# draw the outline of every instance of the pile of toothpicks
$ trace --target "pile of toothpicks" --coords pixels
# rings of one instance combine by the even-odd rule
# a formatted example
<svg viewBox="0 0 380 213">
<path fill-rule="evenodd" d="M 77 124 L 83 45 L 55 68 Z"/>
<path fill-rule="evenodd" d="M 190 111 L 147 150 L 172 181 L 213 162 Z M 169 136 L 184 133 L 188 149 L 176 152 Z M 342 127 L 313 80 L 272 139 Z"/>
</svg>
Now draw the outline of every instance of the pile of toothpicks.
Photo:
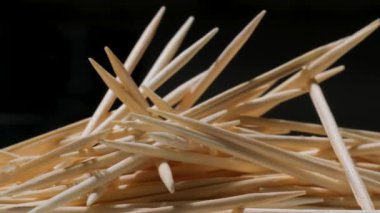
<svg viewBox="0 0 380 213">
<path fill-rule="evenodd" d="M 163 6 L 147 26 L 124 63 L 106 46 L 105 52 L 112 67 L 111 73 L 91 58 L 90 63 L 109 89 L 91 117 L 2 149 L 0 153 L 0 212 L 67 212 L 71 213 L 78 212 L 180 212 L 265 212 L 380 212 L 374 209 L 380 206 L 380 132 L 338 127 L 319 84 L 344 71 L 344 66 L 331 66 L 379 27 L 380 21 L 376 20 L 353 34 L 311 50 L 285 63 L 202 102 L 199 99 L 249 39 L 266 13 L 262 11 L 240 31 L 216 59 L 210 59 L 211 65 L 201 72 L 162 97 L 155 92 L 201 51 L 219 30 L 214 28 L 181 52 L 177 53 L 195 18 L 189 17 L 168 42 L 139 86 L 130 76 L 153 39 L 165 11 Z M 302 95 L 309 95 L 322 124 L 307 123 L 266 117 L 266 113 L 282 103 Z M 115 107 L 117 99 L 121 101 L 121 105 Z"/>
</svg>

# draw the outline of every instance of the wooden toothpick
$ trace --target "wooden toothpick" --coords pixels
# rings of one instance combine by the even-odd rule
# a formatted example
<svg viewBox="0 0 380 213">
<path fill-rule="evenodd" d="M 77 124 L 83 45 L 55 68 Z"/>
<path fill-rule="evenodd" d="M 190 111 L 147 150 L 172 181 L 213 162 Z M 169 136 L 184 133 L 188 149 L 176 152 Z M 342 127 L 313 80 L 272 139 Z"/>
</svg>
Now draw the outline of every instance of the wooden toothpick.
<svg viewBox="0 0 380 213">
<path fill-rule="evenodd" d="M 218 28 L 215 28 L 201 38 L 196 42 L 185 50 L 175 58 L 166 66 L 154 77 L 150 81 L 146 83 L 146 86 L 150 88 L 154 91 L 173 75 L 195 56 L 197 52 L 201 50 L 215 35 L 218 31 Z"/>
<path fill-rule="evenodd" d="M 374 210 L 374 206 L 365 185 L 364 184 L 343 141 L 338 129 L 336 122 L 333 116 L 325 98 L 318 84 L 312 83 L 310 87 L 310 96 L 317 111 L 328 137 L 330 138 L 331 144 L 344 170 L 351 187 L 359 205 L 360 205 L 363 210 Z"/>
<path fill-rule="evenodd" d="M 132 73 L 134 69 L 152 40 L 161 20 L 166 9 L 165 7 L 161 7 L 144 31 L 130 53 L 124 64 L 125 69 Z M 92 117 L 89 121 L 82 135 L 87 135 L 99 124 L 99 120 L 105 116 L 108 112 L 116 99 L 116 96 L 109 89 L 106 94 L 103 98 L 100 104 L 99 104 Z"/>
<path fill-rule="evenodd" d="M 174 56 L 177 51 L 181 45 L 189 30 L 194 20 L 194 17 L 190 16 L 186 21 L 176 33 L 170 40 L 162 51 L 160 55 L 155 62 L 152 67 L 148 72 L 141 85 L 146 85 L 146 83 L 152 79 L 152 77 L 162 70 L 170 61 Z"/>
<path fill-rule="evenodd" d="M 207 71 L 207 75 L 199 82 L 198 81 L 197 86 L 192 89 L 184 98 L 178 106 L 178 110 L 187 109 L 195 103 L 209 86 L 218 76 L 233 58 L 249 38 L 260 22 L 265 15 L 266 11 L 264 10 L 257 15 L 233 40 L 223 51 L 219 57 L 216 60 L 210 67 Z"/>
</svg>

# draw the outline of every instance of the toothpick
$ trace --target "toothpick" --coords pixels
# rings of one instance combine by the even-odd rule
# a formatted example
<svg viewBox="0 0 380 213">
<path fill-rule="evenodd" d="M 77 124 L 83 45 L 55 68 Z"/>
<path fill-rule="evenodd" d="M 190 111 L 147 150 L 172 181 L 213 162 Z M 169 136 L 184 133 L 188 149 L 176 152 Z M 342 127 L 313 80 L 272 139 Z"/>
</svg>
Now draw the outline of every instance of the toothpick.
<svg viewBox="0 0 380 213">
<path fill-rule="evenodd" d="M 343 65 L 339 65 L 341 66 L 334 67 L 323 72 L 317 74 L 315 77 L 316 82 L 320 84 L 321 83 L 325 81 L 338 74 L 339 74 L 345 70 L 345 66 Z"/>
<path fill-rule="evenodd" d="M 340 134 L 335 120 L 333 116 L 325 98 L 318 84 L 312 83 L 310 87 L 310 96 L 317 111 L 322 123 L 329 138 L 334 151 L 343 167 L 348 180 L 359 205 L 360 205 L 363 210 L 374 210 L 374 206 L 372 202 L 369 194 L 357 170 L 349 153 L 342 140 L 342 136 Z"/>
<path fill-rule="evenodd" d="M 154 76 L 162 70 L 170 61 L 174 56 L 177 51 L 181 45 L 189 30 L 194 20 L 194 17 L 190 16 L 186 21 L 180 28 L 176 33 L 170 40 L 162 51 L 160 55 L 157 59 L 152 67 L 148 72 L 143 81 L 140 85 L 146 85 L 147 82 L 151 80 L 153 76 Z"/>
<path fill-rule="evenodd" d="M 86 202 L 86 206 L 91 206 L 97 202 L 100 197 L 104 194 L 107 189 L 108 185 L 102 185 L 104 186 L 100 186 L 93 191 L 93 192 L 88 195 Z"/>
<path fill-rule="evenodd" d="M 380 19 L 377 19 L 366 26 L 352 35 L 324 54 L 319 58 L 316 60 L 311 62 L 306 68 L 304 72 L 308 73 L 309 76 L 313 76 L 316 73 L 318 73 L 324 70 L 330 66 L 337 60 L 341 57 L 351 49 L 362 41 L 377 29 L 380 25 Z"/>
<path fill-rule="evenodd" d="M 175 58 L 153 78 L 148 82 L 147 82 L 146 86 L 150 88 L 154 91 L 173 75 L 194 57 L 196 53 L 198 53 L 211 39 L 218 32 L 218 28 L 215 28 L 201 38 L 196 42 L 185 50 L 179 55 Z"/>
<path fill-rule="evenodd" d="M 215 62 L 211 65 L 207 72 L 207 74 L 201 81 L 197 83 L 197 86 L 190 91 L 184 98 L 178 106 L 178 110 L 187 109 L 195 103 L 209 86 L 219 75 L 233 58 L 237 53 L 240 49 L 246 42 L 254 31 L 267 11 L 264 10 L 258 14 L 231 42 L 223 51 L 218 57 Z"/>
<path fill-rule="evenodd" d="M 146 28 L 133 48 L 124 64 L 125 69 L 131 74 L 145 51 L 149 45 L 158 27 L 161 20 L 166 9 L 165 7 L 161 7 L 152 20 Z M 99 104 L 92 117 L 89 121 L 82 135 L 84 136 L 90 133 L 98 124 L 101 119 L 105 117 L 108 112 L 116 99 L 116 96 L 109 89 L 106 94 L 103 98 L 100 104 Z"/>
<path fill-rule="evenodd" d="M 124 64 L 124 66 L 128 71 L 132 73 L 137 64 L 145 51 L 151 42 L 159 25 L 164 13 L 165 13 L 166 7 L 162 6 L 149 24 L 145 29 L 138 41 L 136 43 L 129 55 Z"/>
<path fill-rule="evenodd" d="M 182 113 L 183 115 L 192 117 L 197 118 L 204 116 L 206 114 L 210 114 L 222 109 L 218 108 L 218 104 L 229 102 L 235 102 L 236 99 L 241 98 L 248 94 L 252 90 L 271 82 L 274 82 L 281 78 L 291 74 L 304 65 L 304 64 L 313 60 L 325 53 L 333 47 L 336 46 L 336 42 L 322 46 L 318 48 L 312 50 L 296 58 L 253 79 L 232 88 L 201 103 Z"/>
<path fill-rule="evenodd" d="M 171 168 L 167 161 L 163 160 L 155 160 L 155 164 L 157 168 L 159 175 L 162 181 L 170 193 L 174 193 L 175 191 L 175 184 Z"/>
</svg>

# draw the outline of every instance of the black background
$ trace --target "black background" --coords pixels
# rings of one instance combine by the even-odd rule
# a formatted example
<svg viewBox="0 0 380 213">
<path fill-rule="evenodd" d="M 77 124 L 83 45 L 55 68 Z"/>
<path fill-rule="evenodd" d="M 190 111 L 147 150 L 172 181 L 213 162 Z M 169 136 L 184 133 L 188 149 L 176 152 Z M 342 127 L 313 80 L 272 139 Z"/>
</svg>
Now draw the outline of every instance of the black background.
<svg viewBox="0 0 380 213">
<path fill-rule="evenodd" d="M 234 36 L 263 8 L 269 12 L 246 45 L 209 90 L 203 99 L 260 74 L 312 48 L 348 35 L 352 33 L 380 16 L 380 1 L 261 1 L 239 0 L 226 2 L 218 1 L 130 1 L 126 0 L 110 1 L 89 0 L 85 1 L 33 1 L 11 1 L 12 5 L 2 5 L 0 27 L 0 142 L 2 147 L 91 115 L 106 91 L 106 87 L 88 63 L 87 58 L 92 57 L 107 68 L 110 68 L 102 48 L 107 44 L 120 58 L 125 59 L 140 34 L 161 5 L 167 5 L 167 10 L 156 36 L 133 75 L 136 81 L 140 82 L 165 44 L 189 15 L 195 15 L 195 21 L 183 45 L 182 50 L 216 25 L 220 28 L 219 33 L 181 72 L 159 90 L 159 94 L 163 95 L 185 79 L 207 68 Z M 337 63 L 346 65 L 346 70 L 340 75 L 323 84 L 323 89 L 339 124 L 343 126 L 375 130 L 379 130 L 380 108 L 379 94 L 380 88 L 380 33 L 376 32 Z M 304 121 L 319 122 L 308 96 L 303 96 L 282 105 L 269 113 L 268 117 L 285 118 Z"/>
</svg>

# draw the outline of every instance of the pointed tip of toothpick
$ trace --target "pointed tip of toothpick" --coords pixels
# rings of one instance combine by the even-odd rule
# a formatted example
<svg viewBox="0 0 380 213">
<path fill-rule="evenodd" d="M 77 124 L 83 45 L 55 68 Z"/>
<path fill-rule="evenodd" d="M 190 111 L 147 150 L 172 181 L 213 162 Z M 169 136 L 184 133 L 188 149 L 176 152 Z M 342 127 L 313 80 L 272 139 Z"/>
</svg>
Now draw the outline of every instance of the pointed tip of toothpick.
<svg viewBox="0 0 380 213">
<path fill-rule="evenodd" d="M 218 27 L 214 27 L 212 31 L 211 32 L 212 35 L 214 35 L 219 32 L 219 28 Z"/>
<path fill-rule="evenodd" d="M 107 46 L 106 47 L 105 45 L 104 50 L 109 58 L 115 58 L 116 56 L 112 50 Z"/>
<path fill-rule="evenodd" d="M 166 10 L 166 5 L 165 7 L 164 5 L 160 7 L 159 12 L 160 13 L 164 13 Z"/>
<path fill-rule="evenodd" d="M 93 64 L 93 66 L 98 64 L 93 58 L 89 57 L 88 59 L 91 64 L 92 66 Z"/>
<path fill-rule="evenodd" d="M 369 27 L 370 27 L 374 30 L 377 30 L 375 29 L 379 28 L 380 24 L 380 18 L 378 18 L 376 19 L 366 26 Z"/>
<path fill-rule="evenodd" d="M 253 25 L 255 26 L 256 25 L 260 22 L 261 22 L 262 18 L 264 17 L 267 12 L 266 10 L 262 10 L 261 12 L 254 17 L 248 25 L 248 26 Z"/>
<path fill-rule="evenodd" d="M 88 57 L 88 59 L 90 63 L 98 73 L 100 73 L 99 70 L 104 68 L 97 62 L 97 61 L 90 57 L 89 59 Z"/>
<path fill-rule="evenodd" d="M 193 23 L 195 19 L 195 17 L 191 15 L 192 16 L 189 16 L 185 22 L 186 23 L 183 25 L 187 26 L 185 25 L 189 26 L 190 24 L 190 27 Z"/>
<path fill-rule="evenodd" d="M 260 17 L 263 17 L 267 12 L 268 11 L 264 9 L 265 10 L 263 10 L 256 16 Z"/>
<path fill-rule="evenodd" d="M 342 71 L 345 70 L 345 65 L 341 65 L 337 67 L 335 68 Z"/>
<path fill-rule="evenodd" d="M 92 206 L 95 202 L 96 201 L 93 197 L 92 195 L 94 194 L 90 194 L 90 195 L 86 201 L 86 206 Z"/>
<path fill-rule="evenodd" d="M 369 24 L 365 27 L 362 29 L 366 29 L 372 32 L 376 30 L 378 27 L 379 29 L 380 23 L 380 18 L 378 18 L 376 19 Z"/>
<path fill-rule="evenodd" d="M 375 26 L 378 27 L 380 26 L 380 18 L 378 18 L 373 22 L 377 25 Z"/>
<path fill-rule="evenodd" d="M 175 193 L 175 183 L 173 182 L 168 185 L 167 186 L 168 191 L 172 194 Z"/>
<path fill-rule="evenodd" d="M 107 46 L 106 47 L 105 45 L 104 50 L 106 53 L 106 54 L 110 61 L 112 61 L 112 59 L 118 58 L 116 56 L 111 49 Z"/>
</svg>

